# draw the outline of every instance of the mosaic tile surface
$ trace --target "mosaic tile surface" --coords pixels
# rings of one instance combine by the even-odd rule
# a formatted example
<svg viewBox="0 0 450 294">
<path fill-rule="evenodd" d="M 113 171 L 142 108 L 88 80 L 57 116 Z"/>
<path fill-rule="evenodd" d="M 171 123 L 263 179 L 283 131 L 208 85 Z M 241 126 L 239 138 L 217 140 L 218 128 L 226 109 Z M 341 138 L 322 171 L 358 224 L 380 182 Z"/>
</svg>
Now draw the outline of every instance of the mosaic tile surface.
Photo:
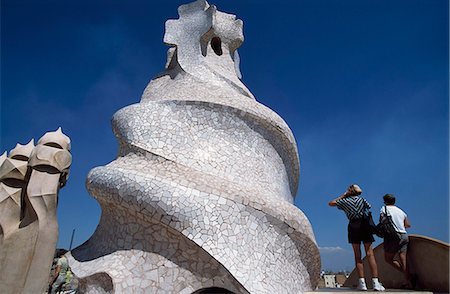
<svg viewBox="0 0 450 294">
<path fill-rule="evenodd" d="M 258 102 L 240 80 L 238 48 L 243 41 L 242 22 L 233 15 L 220 12 L 205 1 L 197 1 L 179 7 L 180 19 L 167 21 L 164 41 L 170 45 L 166 70 L 151 81 L 142 95 L 141 102 L 121 109 L 113 117 L 113 130 L 119 142 L 119 157 L 106 166 L 94 168 L 88 175 L 87 184 L 88 191 L 102 206 L 102 217 L 94 235 L 85 243 L 71 252 L 69 259 L 74 272 L 81 278 L 87 293 L 190 293 L 210 287 L 220 287 L 236 293 L 301 293 L 315 288 L 319 276 L 320 264 L 319 253 L 311 226 L 307 218 L 293 203 L 298 188 L 299 162 L 295 139 L 286 123 L 274 112 Z"/>
</svg>

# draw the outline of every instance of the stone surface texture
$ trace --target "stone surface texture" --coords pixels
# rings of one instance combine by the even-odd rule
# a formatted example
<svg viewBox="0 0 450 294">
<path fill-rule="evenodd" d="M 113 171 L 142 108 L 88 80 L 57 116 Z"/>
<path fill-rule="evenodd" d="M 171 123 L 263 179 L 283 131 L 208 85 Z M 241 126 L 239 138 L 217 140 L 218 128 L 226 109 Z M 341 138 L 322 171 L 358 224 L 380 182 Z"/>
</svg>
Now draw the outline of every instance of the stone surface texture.
<svg viewBox="0 0 450 294">
<path fill-rule="evenodd" d="M 0 158 L 0 293 L 43 293 L 48 286 L 49 276 L 58 237 L 58 225 L 56 215 L 59 189 L 65 185 L 71 163 L 70 140 L 59 128 L 56 132 L 47 132 L 39 141 L 35 147 L 33 139 L 26 145 L 18 144 L 6 157 L 6 151 Z"/>
<path fill-rule="evenodd" d="M 164 41 L 170 46 L 166 69 L 148 84 L 139 103 L 122 108 L 113 116 L 112 125 L 119 144 L 118 158 L 105 166 L 92 169 L 87 177 L 87 190 L 102 206 L 101 220 L 93 236 L 81 246 L 73 250 L 68 256 L 71 267 L 89 293 L 190 293 L 211 287 L 223 288 L 234 293 L 301 293 L 315 288 L 319 277 L 320 263 L 319 253 L 311 226 L 307 218 L 293 203 L 298 188 L 299 164 L 296 142 L 287 124 L 273 111 L 259 103 L 240 80 L 238 47 L 243 43 L 242 22 L 233 15 L 218 11 L 215 6 L 201 0 L 178 7 L 179 19 L 167 21 Z M 104 282 L 92 277 L 101 274 Z"/>
</svg>

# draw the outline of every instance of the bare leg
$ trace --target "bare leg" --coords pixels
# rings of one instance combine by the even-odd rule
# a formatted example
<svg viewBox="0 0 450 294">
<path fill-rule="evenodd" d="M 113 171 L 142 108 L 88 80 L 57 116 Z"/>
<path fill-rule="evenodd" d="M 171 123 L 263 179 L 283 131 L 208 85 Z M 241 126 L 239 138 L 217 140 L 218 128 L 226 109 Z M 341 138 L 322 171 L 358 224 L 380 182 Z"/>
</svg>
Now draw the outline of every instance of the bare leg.
<svg viewBox="0 0 450 294">
<path fill-rule="evenodd" d="M 355 259 L 355 263 L 359 278 L 364 278 L 364 271 L 363 264 L 361 256 L 361 251 L 360 244 L 352 244 L 352 246 L 354 254 Z"/>
<path fill-rule="evenodd" d="M 417 277 L 411 276 L 407 264 L 407 255 L 406 251 L 399 253 L 400 262 L 396 261 L 393 261 L 398 264 L 399 267 L 398 270 L 403 272 L 404 273 L 404 277 L 406 282 L 402 284 L 402 288 L 410 289 L 414 289 L 416 284 L 416 281 Z"/>
<path fill-rule="evenodd" d="M 374 255 L 373 249 L 371 245 L 373 244 L 371 243 L 364 243 L 364 246 L 366 254 L 372 274 L 373 279 L 374 278 L 378 278 L 378 270 L 376 261 Z"/>
<path fill-rule="evenodd" d="M 407 265 L 407 258 L 406 251 L 402 252 L 399 253 L 399 254 L 401 265 L 402 271 L 404 272 L 406 280 L 409 280 L 410 277 Z"/>
<path fill-rule="evenodd" d="M 403 268 L 402 264 L 401 264 L 396 260 L 394 260 L 395 254 L 396 253 L 391 253 L 385 252 L 384 257 L 385 257 L 385 261 L 393 267 L 399 271 L 403 272 Z M 405 267 L 406 265 L 406 253 L 404 254 L 405 260 Z"/>
</svg>

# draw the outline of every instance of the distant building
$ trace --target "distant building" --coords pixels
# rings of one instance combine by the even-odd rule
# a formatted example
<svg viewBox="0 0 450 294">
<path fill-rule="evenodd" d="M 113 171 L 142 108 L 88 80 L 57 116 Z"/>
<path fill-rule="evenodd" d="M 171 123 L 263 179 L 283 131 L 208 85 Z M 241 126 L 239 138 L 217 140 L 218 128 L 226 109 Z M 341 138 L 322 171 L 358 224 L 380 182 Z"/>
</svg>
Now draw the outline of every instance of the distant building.
<svg viewBox="0 0 450 294">
<path fill-rule="evenodd" d="M 341 274 L 336 274 L 335 279 L 336 277 L 336 283 L 338 286 L 339 287 L 343 286 L 343 285 L 345 282 L 348 276 L 349 275 Z"/>
<path fill-rule="evenodd" d="M 345 282 L 347 278 L 347 275 L 339 273 L 340 274 L 322 274 L 318 286 L 320 288 L 338 288 L 342 287 Z"/>
<path fill-rule="evenodd" d="M 337 276 L 333 275 L 325 274 L 327 275 L 323 275 L 323 276 L 325 283 L 325 287 L 328 288 L 336 288 L 336 277 Z"/>
</svg>

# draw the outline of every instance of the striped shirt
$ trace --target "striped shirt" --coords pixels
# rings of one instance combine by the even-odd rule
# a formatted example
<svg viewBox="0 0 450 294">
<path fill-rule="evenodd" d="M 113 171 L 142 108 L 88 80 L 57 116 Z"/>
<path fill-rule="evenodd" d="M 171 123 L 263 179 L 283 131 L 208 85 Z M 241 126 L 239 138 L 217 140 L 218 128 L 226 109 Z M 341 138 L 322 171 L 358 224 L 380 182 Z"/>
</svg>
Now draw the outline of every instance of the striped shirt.
<svg viewBox="0 0 450 294">
<path fill-rule="evenodd" d="M 362 218 L 365 213 L 366 215 L 371 207 L 369 203 L 363 198 L 358 196 L 351 196 L 349 197 L 343 198 L 335 202 L 338 208 L 338 209 L 343 210 L 349 220 L 360 219 Z"/>
</svg>

